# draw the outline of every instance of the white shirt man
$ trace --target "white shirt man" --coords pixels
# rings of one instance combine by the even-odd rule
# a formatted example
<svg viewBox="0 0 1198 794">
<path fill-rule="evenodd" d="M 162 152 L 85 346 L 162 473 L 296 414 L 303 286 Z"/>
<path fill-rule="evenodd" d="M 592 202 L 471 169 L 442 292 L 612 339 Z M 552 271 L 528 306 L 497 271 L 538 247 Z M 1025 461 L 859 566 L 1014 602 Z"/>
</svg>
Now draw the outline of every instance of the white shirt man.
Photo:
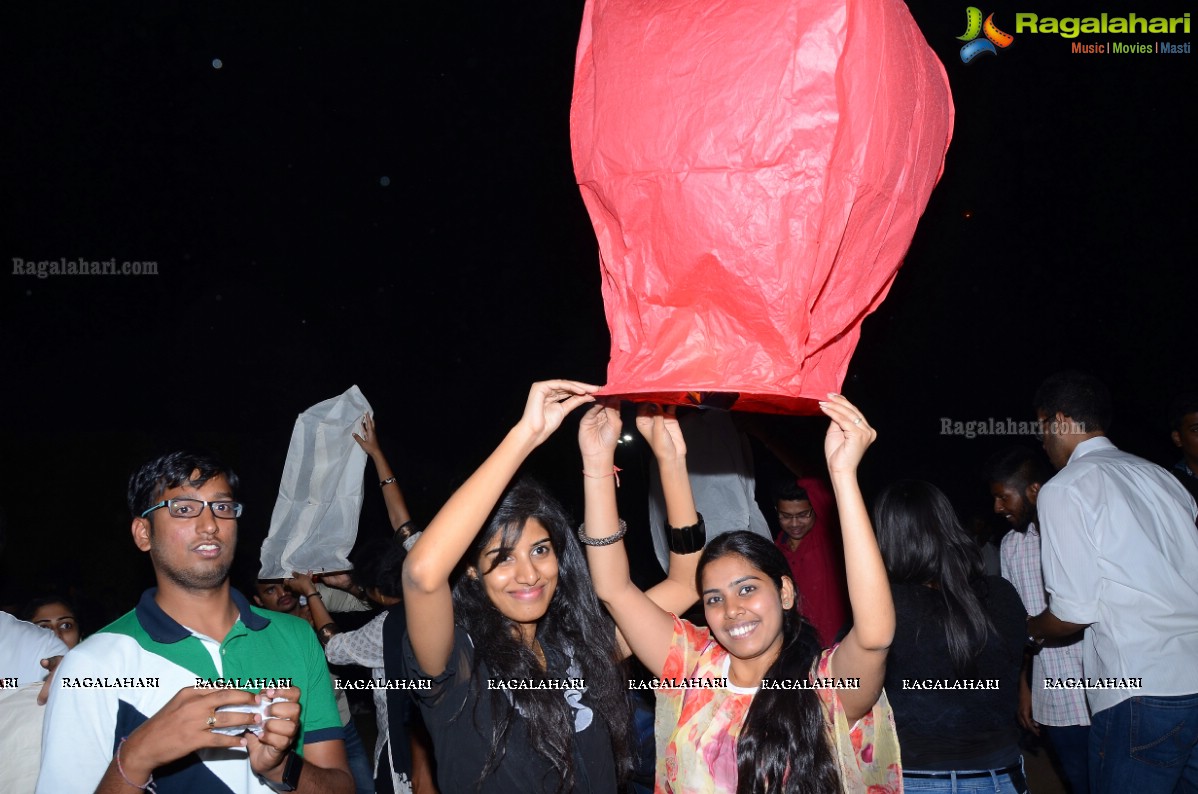
<svg viewBox="0 0 1198 794">
<path fill-rule="evenodd" d="M 1088 679 L 1138 679 L 1126 685 L 1086 690 L 1092 711 L 1097 713 L 1136 695 L 1176 696 L 1198 693 L 1198 552 L 1195 502 L 1170 474 L 1161 467 L 1117 449 L 1104 435 L 1078 442 L 1065 467 L 1041 489 L 1037 506 L 1045 531 L 1042 560 L 1051 613 L 1064 622 L 1088 625 L 1083 641 L 1084 669 Z"/>
<path fill-rule="evenodd" d="M 1059 473 L 1039 490 L 1038 509 L 1043 531 L 1042 561 L 1049 608 L 1027 622 L 1033 638 L 1063 638 L 1083 632 L 1083 668 L 1091 718 L 1088 767 L 1092 794 L 1167 794 L 1198 789 L 1198 587 L 1198 506 L 1176 479 L 1159 466 L 1117 449 L 1104 435 L 1112 414 L 1109 390 L 1094 377 L 1078 372 L 1060 372 L 1045 380 L 1034 397 L 1046 453 Z"/>
</svg>

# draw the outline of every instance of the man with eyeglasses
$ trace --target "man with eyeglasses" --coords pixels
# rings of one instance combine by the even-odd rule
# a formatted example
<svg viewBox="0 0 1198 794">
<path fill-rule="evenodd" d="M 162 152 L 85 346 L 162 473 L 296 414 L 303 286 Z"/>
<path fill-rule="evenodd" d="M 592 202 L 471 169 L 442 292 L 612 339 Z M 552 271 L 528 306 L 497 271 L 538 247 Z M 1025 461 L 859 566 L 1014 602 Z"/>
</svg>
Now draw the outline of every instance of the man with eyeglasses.
<svg viewBox="0 0 1198 794">
<path fill-rule="evenodd" d="M 800 608 L 805 618 L 814 625 L 823 647 L 831 646 L 848 617 L 847 592 L 838 534 L 834 531 L 831 521 L 834 510 L 834 501 L 826 486 L 815 478 L 805 477 L 784 484 L 776 494 L 776 514 L 781 530 L 776 539 L 776 544 L 788 562 L 800 595 Z"/>
<path fill-rule="evenodd" d="M 228 584 L 242 507 L 235 497 L 238 479 L 231 470 L 209 456 L 178 451 L 147 463 L 131 478 L 128 495 L 134 544 L 151 556 L 158 586 L 145 592 L 135 609 L 77 646 L 60 668 L 49 702 L 43 738 L 43 756 L 37 791 L 41 794 L 82 791 L 110 794 L 138 789 L 166 792 L 352 792 L 339 719 L 323 654 L 310 627 L 303 620 L 254 608 Z"/>
</svg>

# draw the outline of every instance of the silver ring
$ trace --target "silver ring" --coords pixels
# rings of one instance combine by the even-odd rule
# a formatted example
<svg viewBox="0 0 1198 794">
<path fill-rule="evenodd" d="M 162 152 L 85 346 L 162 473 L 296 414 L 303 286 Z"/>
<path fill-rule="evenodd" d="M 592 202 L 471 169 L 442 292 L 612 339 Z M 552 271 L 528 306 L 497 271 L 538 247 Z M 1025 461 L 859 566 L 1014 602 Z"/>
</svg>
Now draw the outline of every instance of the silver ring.
<svg viewBox="0 0 1198 794">
<path fill-rule="evenodd" d="M 207 718 L 206 723 L 209 728 L 211 728 L 215 725 L 217 721 L 214 713 Z"/>
<path fill-rule="evenodd" d="M 862 417 L 858 417 L 853 420 L 853 424 L 856 425 L 860 425 L 862 421 Z"/>
</svg>

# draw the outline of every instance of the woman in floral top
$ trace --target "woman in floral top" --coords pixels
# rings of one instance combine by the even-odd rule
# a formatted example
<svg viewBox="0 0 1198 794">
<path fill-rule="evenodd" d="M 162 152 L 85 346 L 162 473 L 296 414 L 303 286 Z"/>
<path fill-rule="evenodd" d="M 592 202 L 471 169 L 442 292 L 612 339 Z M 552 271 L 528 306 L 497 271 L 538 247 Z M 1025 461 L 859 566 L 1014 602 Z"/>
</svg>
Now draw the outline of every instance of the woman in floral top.
<svg viewBox="0 0 1198 794">
<path fill-rule="evenodd" d="M 855 626 L 839 645 L 821 652 L 813 627 L 798 613 L 798 592 L 783 557 L 769 540 L 744 531 L 719 536 L 706 547 L 699 561 L 697 580 L 709 629 L 698 627 L 661 610 L 632 583 L 622 543 L 586 546 L 594 585 L 632 651 L 658 679 L 656 791 L 662 794 L 772 794 L 860 792 L 883 794 L 902 791 L 898 747 L 893 720 L 882 689 L 887 651 L 895 630 L 894 611 L 885 570 L 856 479 L 857 464 L 876 435 L 858 410 L 838 394 L 819 405 L 831 421 L 824 448 L 842 522 L 849 593 Z M 612 465 L 596 445 L 583 445 L 586 503 L 585 538 L 593 542 L 619 534 L 614 483 L 600 475 Z M 606 422 L 618 431 L 619 415 L 613 408 L 606 410 Z"/>
</svg>

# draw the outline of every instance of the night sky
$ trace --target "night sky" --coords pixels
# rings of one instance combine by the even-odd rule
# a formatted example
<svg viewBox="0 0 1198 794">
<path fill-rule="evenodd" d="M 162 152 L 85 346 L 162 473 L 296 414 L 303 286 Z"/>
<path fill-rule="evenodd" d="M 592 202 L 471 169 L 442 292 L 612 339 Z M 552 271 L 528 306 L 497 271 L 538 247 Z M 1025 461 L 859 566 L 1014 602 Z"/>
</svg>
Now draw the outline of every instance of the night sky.
<svg viewBox="0 0 1198 794">
<path fill-rule="evenodd" d="M 116 602 L 148 585 L 150 568 L 130 542 L 123 489 L 130 471 L 152 454 L 185 445 L 216 450 L 243 475 L 246 538 L 265 534 L 295 415 L 357 383 L 373 404 L 385 447 L 418 518 L 425 521 L 518 417 L 529 382 L 551 376 L 603 382 L 608 352 L 596 244 L 571 171 L 568 115 L 581 0 L 531 0 L 522 3 L 24 4 L 6 9 L 2 32 L 4 119 L 0 126 L 0 181 L 7 199 L 0 242 L 0 337 L 3 353 L 0 501 L 9 541 L 0 564 L 6 598 L 66 575 Z M 1045 374 L 1072 365 L 1103 376 L 1115 392 L 1115 443 L 1164 464 L 1173 463 L 1164 412 L 1174 393 L 1198 385 L 1193 357 L 1195 286 L 1195 55 L 1081 55 L 1058 35 L 1019 34 L 1009 49 L 961 63 L 965 5 L 919 0 L 910 8 L 950 74 L 958 116 L 947 165 L 888 300 L 867 321 L 843 391 L 861 405 L 881 434 L 862 474 L 869 489 L 901 476 L 921 476 L 945 486 L 964 516 L 989 510 L 976 470 L 992 450 L 1015 439 L 941 437 L 941 421 L 1029 420 L 1031 395 Z M 1015 13 L 1172 16 L 1189 9 L 1175 2 L 1075 6 L 1004 2 L 981 10 L 1013 34 Z M 154 261 L 158 275 L 38 277 L 12 274 L 13 259 Z M 573 508 L 579 497 L 572 421 L 531 463 Z M 368 489 L 362 531 L 381 532 L 382 502 Z M 621 492 L 626 516 L 644 508 L 636 485 Z M 819 431 L 823 420 L 783 421 L 782 432 Z M 1126 35 L 1124 41 L 1193 41 L 1180 36 Z M 643 463 L 632 448 L 623 454 L 639 476 Z"/>
</svg>

